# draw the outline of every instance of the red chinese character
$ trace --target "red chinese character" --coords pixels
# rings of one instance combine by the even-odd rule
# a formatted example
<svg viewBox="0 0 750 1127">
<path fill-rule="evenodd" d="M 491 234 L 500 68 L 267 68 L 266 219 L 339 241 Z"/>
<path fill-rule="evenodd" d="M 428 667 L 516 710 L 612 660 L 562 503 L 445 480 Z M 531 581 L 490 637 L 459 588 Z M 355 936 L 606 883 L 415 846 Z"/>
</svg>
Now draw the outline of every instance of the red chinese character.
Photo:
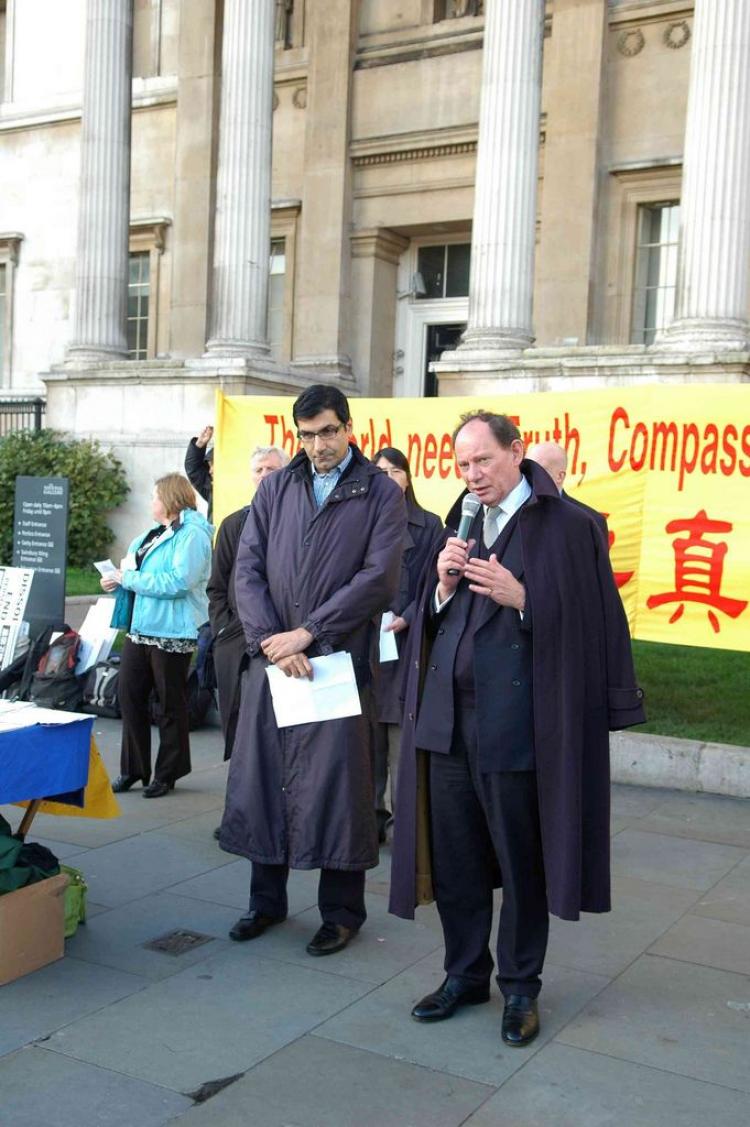
<svg viewBox="0 0 750 1127">
<path fill-rule="evenodd" d="M 613 569 L 613 573 L 616 583 L 617 588 L 619 589 L 625 586 L 633 576 L 634 570 L 619 572 Z M 608 547 L 610 554 L 616 537 L 614 532 L 608 530 Z M 602 516 L 607 520 L 610 513 L 602 513 Z"/>
<path fill-rule="evenodd" d="M 668 533 L 687 532 L 687 536 L 681 539 L 675 539 L 673 546 L 675 554 L 675 591 L 649 596 L 647 606 L 651 609 L 673 601 L 680 604 L 669 619 L 670 624 L 676 621 L 683 615 L 685 602 L 702 603 L 726 614 L 735 619 L 747 608 L 747 601 L 728 598 L 721 595 L 720 591 L 724 559 L 728 550 L 726 541 L 716 542 L 703 538 L 705 533 L 726 533 L 732 531 L 733 525 L 729 522 L 713 520 L 707 517 L 705 510 L 700 510 L 693 519 L 671 521 L 665 528 Z M 713 610 L 708 610 L 708 617 L 714 632 L 719 633 L 721 624 Z"/>
</svg>

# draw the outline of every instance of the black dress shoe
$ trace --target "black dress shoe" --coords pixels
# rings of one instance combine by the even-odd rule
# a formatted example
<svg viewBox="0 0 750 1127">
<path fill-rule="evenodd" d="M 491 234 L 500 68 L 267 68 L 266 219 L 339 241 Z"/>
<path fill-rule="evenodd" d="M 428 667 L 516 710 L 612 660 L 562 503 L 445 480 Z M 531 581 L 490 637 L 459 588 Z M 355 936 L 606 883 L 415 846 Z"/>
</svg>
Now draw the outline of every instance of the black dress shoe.
<svg viewBox="0 0 750 1127">
<path fill-rule="evenodd" d="M 282 922 L 287 917 L 272 917 L 263 915 L 255 910 L 251 911 L 239 918 L 229 932 L 229 937 L 236 941 L 245 941 L 254 939 L 262 935 L 269 927 Z"/>
<path fill-rule="evenodd" d="M 505 1000 L 505 1008 L 503 1013 L 501 1034 L 503 1042 L 513 1047 L 521 1047 L 528 1044 L 537 1036 L 539 1029 L 538 1007 L 536 999 L 520 995 L 508 995 Z"/>
<path fill-rule="evenodd" d="M 174 782 L 170 783 L 163 782 L 159 780 L 155 779 L 148 785 L 143 788 L 143 798 L 155 798 L 164 796 L 174 789 Z"/>
<path fill-rule="evenodd" d="M 137 782 L 146 782 L 138 776 L 120 775 L 111 784 L 111 788 L 114 793 L 119 793 L 126 792 L 132 788 Z"/>
<path fill-rule="evenodd" d="M 314 956 L 321 956 L 333 954 L 343 949 L 357 933 L 357 929 L 351 929 L 339 924 L 328 922 L 324 922 L 306 948 L 307 953 Z"/>
<path fill-rule="evenodd" d="M 456 976 L 448 976 L 438 990 L 424 997 L 414 1007 L 411 1012 L 414 1019 L 423 1022 L 444 1020 L 451 1017 L 459 1006 L 481 1004 L 489 1001 L 490 995 L 489 984 L 471 984 Z"/>
</svg>

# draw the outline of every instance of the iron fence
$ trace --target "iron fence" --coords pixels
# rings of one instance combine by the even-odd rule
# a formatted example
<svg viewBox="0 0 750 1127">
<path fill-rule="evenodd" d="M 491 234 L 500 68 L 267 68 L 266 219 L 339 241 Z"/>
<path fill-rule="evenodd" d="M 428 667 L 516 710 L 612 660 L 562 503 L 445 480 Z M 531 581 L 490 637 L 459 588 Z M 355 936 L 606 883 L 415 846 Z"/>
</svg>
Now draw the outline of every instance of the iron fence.
<svg viewBox="0 0 750 1127">
<path fill-rule="evenodd" d="M 0 438 L 18 431 L 31 430 L 37 431 L 42 429 L 45 409 L 45 401 L 41 397 L 25 399 L 0 399 Z"/>
</svg>

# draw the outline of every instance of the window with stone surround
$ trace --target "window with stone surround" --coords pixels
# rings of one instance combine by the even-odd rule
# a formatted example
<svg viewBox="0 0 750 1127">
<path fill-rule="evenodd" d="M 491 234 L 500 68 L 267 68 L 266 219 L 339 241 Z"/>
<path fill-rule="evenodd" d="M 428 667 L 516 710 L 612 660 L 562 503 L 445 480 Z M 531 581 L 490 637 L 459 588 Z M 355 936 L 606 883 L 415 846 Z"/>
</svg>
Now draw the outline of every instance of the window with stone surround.
<svg viewBox="0 0 750 1127">
<path fill-rule="evenodd" d="M 129 273 L 127 307 L 127 335 L 128 357 L 133 360 L 154 359 L 157 354 L 157 341 L 161 271 L 161 258 L 165 248 L 166 231 L 171 221 L 165 217 L 131 219 L 129 241 Z"/>
<path fill-rule="evenodd" d="M 0 0 L 0 103 L 6 100 L 5 93 L 6 53 L 7 31 L 7 10 L 5 0 Z"/>
<path fill-rule="evenodd" d="M 449 244 L 425 245 L 418 247 L 414 295 L 417 300 L 432 300 L 468 296 L 471 243 L 451 243 Z"/>
<path fill-rule="evenodd" d="M 15 273 L 23 236 L 18 233 L 0 234 L 0 387 L 11 386 L 12 364 L 13 302 Z"/>
<path fill-rule="evenodd" d="M 295 256 L 297 223 L 300 209 L 300 201 L 295 199 L 274 200 L 272 204 L 267 317 L 267 332 L 272 358 L 282 361 L 290 361 L 292 357 Z"/>
<path fill-rule="evenodd" d="M 680 210 L 678 201 L 670 200 L 665 202 L 642 204 L 638 206 L 637 236 L 633 293 L 633 308 L 631 326 L 631 343 L 652 345 L 658 332 L 666 328 L 673 318 L 675 298 Z"/>
<path fill-rule="evenodd" d="M 270 253 L 267 317 L 267 335 L 273 358 L 280 359 L 284 342 L 286 262 L 285 239 L 272 239 Z"/>
<path fill-rule="evenodd" d="M 434 13 L 433 18 L 434 22 L 470 16 L 481 16 L 485 13 L 483 0 L 434 0 Z"/>
<path fill-rule="evenodd" d="M 127 307 L 127 335 L 128 357 L 134 360 L 144 360 L 148 358 L 149 303 L 150 295 L 150 257 L 148 252 L 138 252 L 129 254 L 129 273 Z"/>
</svg>

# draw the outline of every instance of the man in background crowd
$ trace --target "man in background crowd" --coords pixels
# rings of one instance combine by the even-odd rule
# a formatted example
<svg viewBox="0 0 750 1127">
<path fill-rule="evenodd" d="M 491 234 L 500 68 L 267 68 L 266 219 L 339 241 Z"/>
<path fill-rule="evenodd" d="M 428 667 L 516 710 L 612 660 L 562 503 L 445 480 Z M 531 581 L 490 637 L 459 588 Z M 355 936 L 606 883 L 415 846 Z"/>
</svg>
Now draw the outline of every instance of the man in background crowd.
<svg viewBox="0 0 750 1127">
<path fill-rule="evenodd" d="M 207 519 L 211 522 L 213 505 L 213 447 L 209 448 L 214 432 L 214 426 L 206 425 L 199 435 L 190 439 L 186 453 L 184 466 L 186 475 L 195 490 L 208 503 Z"/>
</svg>

